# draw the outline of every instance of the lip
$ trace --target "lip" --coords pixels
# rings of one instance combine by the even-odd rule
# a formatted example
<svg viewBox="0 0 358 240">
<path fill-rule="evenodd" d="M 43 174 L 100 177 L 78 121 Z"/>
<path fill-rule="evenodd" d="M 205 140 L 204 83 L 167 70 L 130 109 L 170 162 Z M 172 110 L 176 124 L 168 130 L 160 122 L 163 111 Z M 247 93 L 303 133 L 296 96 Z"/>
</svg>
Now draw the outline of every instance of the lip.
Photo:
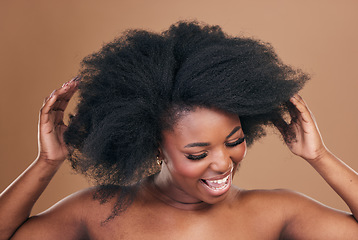
<svg viewBox="0 0 358 240">
<path fill-rule="evenodd" d="M 233 165 L 228 171 L 221 175 L 216 176 L 211 178 L 202 178 L 203 180 L 207 180 L 211 181 L 215 180 L 219 180 L 223 179 L 232 173 L 233 169 Z"/>
</svg>

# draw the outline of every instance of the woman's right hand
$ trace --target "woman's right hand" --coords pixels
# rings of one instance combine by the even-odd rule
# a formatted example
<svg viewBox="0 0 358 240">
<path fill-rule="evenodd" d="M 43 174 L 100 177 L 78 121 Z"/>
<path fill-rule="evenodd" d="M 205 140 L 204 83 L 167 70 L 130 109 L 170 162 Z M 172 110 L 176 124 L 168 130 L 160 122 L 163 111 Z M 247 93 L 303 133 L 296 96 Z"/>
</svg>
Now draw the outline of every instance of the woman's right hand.
<svg viewBox="0 0 358 240">
<path fill-rule="evenodd" d="M 64 112 L 67 106 L 69 101 L 76 91 L 77 90 L 80 77 L 75 77 L 75 78 L 64 84 L 58 89 L 53 91 L 51 95 L 45 99 L 44 103 L 40 111 L 38 130 L 38 159 L 44 160 L 52 163 L 59 162 L 63 162 L 68 154 L 68 150 L 66 145 L 63 139 L 63 134 L 67 127 L 63 122 Z"/>
</svg>

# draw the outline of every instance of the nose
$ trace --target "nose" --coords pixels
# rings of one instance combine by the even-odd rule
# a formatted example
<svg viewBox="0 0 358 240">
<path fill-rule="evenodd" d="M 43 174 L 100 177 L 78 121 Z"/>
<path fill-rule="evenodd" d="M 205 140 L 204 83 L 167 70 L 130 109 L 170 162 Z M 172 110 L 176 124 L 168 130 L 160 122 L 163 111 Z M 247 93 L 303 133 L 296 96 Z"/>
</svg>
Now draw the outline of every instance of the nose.
<svg viewBox="0 0 358 240">
<path fill-rule="evenodd" d="M 210 165 L 210 168 L 214 171 L 220 174 L 226 173 L 226 172 L 232 168 L 233 164 L 233 162 L 228 151 L 225 149 L 221 149 L 215 154 L 213 154 Z"/>
</svg>

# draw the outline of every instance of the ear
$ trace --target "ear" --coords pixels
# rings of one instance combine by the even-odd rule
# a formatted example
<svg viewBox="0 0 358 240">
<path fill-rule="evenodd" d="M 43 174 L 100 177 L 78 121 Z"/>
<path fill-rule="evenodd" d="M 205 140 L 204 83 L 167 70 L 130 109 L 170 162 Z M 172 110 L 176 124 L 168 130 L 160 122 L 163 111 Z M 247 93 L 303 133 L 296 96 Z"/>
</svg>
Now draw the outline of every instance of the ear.
<svg viewBox="0 0 358 240">
<path fill-rule="evenodd" d="M 167 163 L 167 161 L 165 157 L 164 156 L 162 147 L 159 147 L 157 153 L 157 155 L 156 155 L 160 161 L 165 161 L 163 162 Z"/>
</svg>

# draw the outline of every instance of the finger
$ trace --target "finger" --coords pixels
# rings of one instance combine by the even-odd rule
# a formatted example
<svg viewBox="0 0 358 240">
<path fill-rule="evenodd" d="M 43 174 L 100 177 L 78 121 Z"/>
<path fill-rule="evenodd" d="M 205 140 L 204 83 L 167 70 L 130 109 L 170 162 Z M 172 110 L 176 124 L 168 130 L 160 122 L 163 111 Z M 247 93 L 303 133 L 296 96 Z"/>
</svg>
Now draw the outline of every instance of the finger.
<svg viewBox="0 0 358 240">
<path fill-rule="evenodd" d="M 305 104 L 304 100 L 303 100 L 302 96 L 297 93 L 292 97 L 294 98 L 303 104 Z"/>
<path fill-rule="evenodd" d="M 78 82 L 74 82 L 69 85 L 69 88 L 66 93 L 62 96 L 61 97 L 58 101 L 57 109 L 59 109 L 63 111 L 66 109 L 69 102 L 78 89 Z"/>
<path fill-rule="evenodd" d="M 299 94 L 295 94 L 292 98 L 297 100 L 302 106 L 308 110 L 306 111 L 310 111 L 310 110 L 307 103 L 306 102 Z"/>
<path fill-rule="evenodd" d="M 60 89 L 64 91 L 63 92 L 59 91 L 59 94 L 56 102 L 53 107 L 53 111 L 55 112 L 55 116 L 54 123 L 57 124 L 63 124 L 64 111 L 65 111 L 70 100 L 77 90 L 78 88 L 78 83 L 77 79 L 79 78 L 75 78 L 69 82 L 65 83 Z"/>
<path fill-rule="evenodd" d="M 60 109 L 60 110 L 64 111 L 67 106 L 68 103 L 71 98 L 76 91 L 78 86 L 78 82 L 80 78 L 81 77 L 76 77 L 71 80 L 63 84 L 61 88 L 58 90 L 58 94 L 59 96 L 57 101 L 55 105 L 54 104 L 54 109 L 56 110 Z"/>
<path fill-rule="evenodd" d="M 51 93 L 48 97 L 45 98 L 42 106 L 42 108 L 51 97 L 52 99 L 52 97 L 56 90 L 52 90 L 54 91 L 52 92 Z"/>
<path fill-rule="evenodd" d="M 298 95 L 293 97 L 290 100 L 295 106 L 297 110 L 299 115 L 298 118 L 305 122 L 309 122 L 313 120 L 312 114 L 307 105 L 301 97 L 297 98 Z"/>
<path fill-rule="evenodd" d="M 53 107 L 57 100 L 57 96 L 55 96 L 55 94 L 56 90 L 54 90 L 48 98 L 46 98 L 44 103 L 41 109 L 40 110 L 40 123 L 43 124 L 48 122 L 50 117 L 51 111 Z"/>
<path fill-rule="evenodd" d="M 56 108 L 55 105 L 53 110 L 56 114 L 55 115 L 54 123 L 57 124 L 63 124 L 63 122 L 64 112 L 72 96 L 73 96 L 77 89 L 71 89 L 59 99 L 58 99 L 56 103 Z"/>
<path fill-rule="evenodd" d="M 77 89 L 78 85 L 79 77 L 77 77 L 62 85 L 62 87 L 58 89 L 53 91 L 50 96 L 46 98 L 42 107 L 40 111 L 40 122 L 43 123 L 47 123 L 52 115 L 58 116 L 54 118 L 59 122 L 58 119 L 62 119 L 63 117 L 63 112 L 65 109 L 67 105 L 69 100 L 73 95 Z M 62 103 L 64 100 L 64 104 Z"/>
<path fill-rule="evenodd" d="M 287 105 L 287 108 L 291 118 L 291 122 L 290 123 L 294 122 L 294 123 L 299 121 L 300 113 L 297 109 L 295 105 L 291 102 L 290 101 Z"/>
</svg>

